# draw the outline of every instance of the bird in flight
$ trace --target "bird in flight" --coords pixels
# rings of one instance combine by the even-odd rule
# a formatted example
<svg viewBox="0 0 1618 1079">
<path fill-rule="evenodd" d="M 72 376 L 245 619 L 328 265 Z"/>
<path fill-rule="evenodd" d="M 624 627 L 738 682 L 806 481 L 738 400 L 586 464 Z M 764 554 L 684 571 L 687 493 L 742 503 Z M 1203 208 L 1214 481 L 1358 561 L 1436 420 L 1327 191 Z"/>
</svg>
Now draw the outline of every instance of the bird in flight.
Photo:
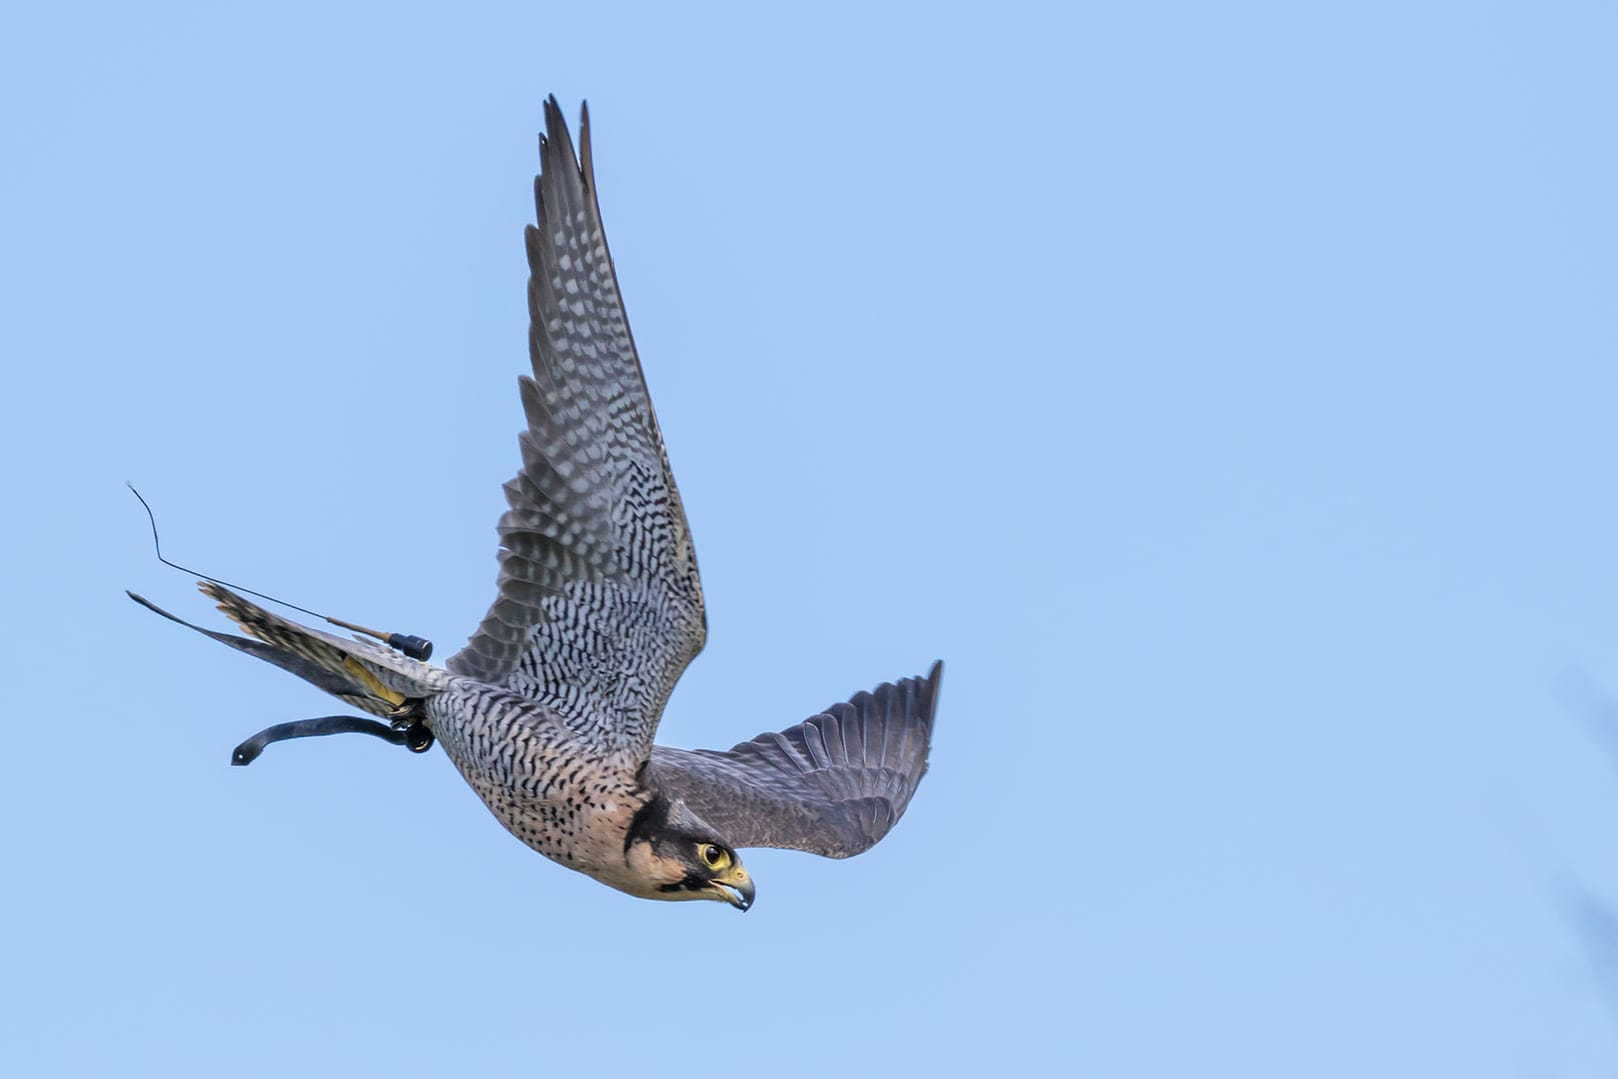
<svg viewBox="0 0 1618 1079">
<path fill-rule="evenodd" d="M 520 432 L 521 469 L 504 488 L 509 507 L 499 521 L 498 595 L 468 643 L 441 667 L 429 663 L 430 641 L 327 620 L 384 642 L 340 636 L 283 619 L 210 578 L 198 585 L 248 637 L 218 632 L 184 621 L 131 592 L 131 597 L 154 612 L 289 671 L 380 720 L 340 715 L 280 724 L 237 746 L 233 763 L 247 764 L 275 740 L 342 732 L 369 733 L 420 752 L 437 742 L 502 825 L 544 856 L 630 895 L 661 900 L 713 899 L 746 911 L 756 890 L 737 850 L 771 846 L 844 859 L 878 843 L 903 814 L 927 766 L 942 666 L 839 702 L 794 726 L 720 750 L 687 750 L 652 744 L 674 683 L 706 641 L 706 615 L 692 541 L 622 303 L 597 204 L 587 107 L 581 117 L 578 154 L 554 96 L 547 100 L 536 189 L 537 225 L 526 228 L 531 372 L 518 380 L 527 429 Z"/>
</svg>

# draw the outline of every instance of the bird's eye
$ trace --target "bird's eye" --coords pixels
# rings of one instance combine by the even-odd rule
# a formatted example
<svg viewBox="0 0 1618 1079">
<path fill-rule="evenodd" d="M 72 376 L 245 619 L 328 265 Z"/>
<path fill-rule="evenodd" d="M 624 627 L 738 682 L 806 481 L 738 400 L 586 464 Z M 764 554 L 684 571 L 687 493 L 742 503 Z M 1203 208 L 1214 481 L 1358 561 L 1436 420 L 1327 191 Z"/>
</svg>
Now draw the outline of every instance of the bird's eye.
<svg viewBox="0 0 1618 1079">
<path fill-rule="evenodd" d="M 729 854 L 721 847 L 712 843 L 700 845 L 700 855 L 704 863 L 711 869 L 723 868 L 730 860 Z"/>
</svg>

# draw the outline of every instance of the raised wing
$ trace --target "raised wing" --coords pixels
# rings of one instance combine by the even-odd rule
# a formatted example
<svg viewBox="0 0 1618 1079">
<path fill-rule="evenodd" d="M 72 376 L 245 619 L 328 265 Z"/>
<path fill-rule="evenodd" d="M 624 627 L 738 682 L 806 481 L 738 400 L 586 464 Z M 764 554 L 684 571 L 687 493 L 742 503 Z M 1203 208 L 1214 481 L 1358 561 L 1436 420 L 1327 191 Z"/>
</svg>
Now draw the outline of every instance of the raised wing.
<svg viewBox="0 0 1618 1079">
<path fill-rule="evenodd" d="M 926 769 L 942 666 L 936 662 L 925 679 L 911 678 L 863 692 L 785 731 L 765 734 L 725 751 L 654 748 L 645 771 L 645 783 L 669 798 L 682 800 L 735 847 L 783 847 L 842 859 L 862 852 L 878 842 L 901 817 Z"/>
<path fill-rule="evenodd" d="M 537 226 L 526 230 L 532 375 L 518 380 L 528 428 L 519 435 L 523 468 L 505 487 L 509 508 L 497 526 L 501 541 L 498 597 L 467 645 L 446 663 L 451 672 L 502 685 L 555 709 L 601 752 L 645 758 L 668 694 L 705 639 L 705 619 L 698 571 L 687 525 L 625 315 L 596 200 L 587 109 L 581 121 L 582 168 L 554 96 L 546 102 L 541 174 L 536 178 Z"/>
</svg>

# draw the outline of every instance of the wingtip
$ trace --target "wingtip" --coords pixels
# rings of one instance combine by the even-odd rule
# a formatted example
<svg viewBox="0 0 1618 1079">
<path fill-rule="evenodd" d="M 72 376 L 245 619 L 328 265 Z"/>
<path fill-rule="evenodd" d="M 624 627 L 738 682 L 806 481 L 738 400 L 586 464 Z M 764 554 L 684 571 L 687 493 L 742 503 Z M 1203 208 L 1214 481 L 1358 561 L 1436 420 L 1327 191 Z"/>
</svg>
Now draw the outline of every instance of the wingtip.
<svg viewBox="0 0 1618 1079">
<path fill-rule="evenodd" d="M 939 659 L 933 663 L 923 683 L 927 694 L 927 718 L 930 725 L 936 709 L 941 687 L 943 661 Z"/>
<path fill-rule="evenodd" d="M 544 128 L 539 137 L 541 155 L 543 159 L 552 146 L 557 144 L 558 137 L 566 135 L 566 126 L 562 111 L 555 94 L 549 94 L 542 105 Z"/>
<path fill-rule="evenodd" d="M 542 163 L 541 176 L 554 170 L 559 175 L 565 171 L 564 166 L 570 164 L 577 170 L 579 161 L 569 127 L 555 94 L 546 97 L 543 107 L 545 130 L 540 137 Z M 587 128 L 581 126 L 581 140 L 586 137 Z"/>
<path fill-rule="evenodd" d="M 581 102 L 579 137 L 580 169 L 585 187 L 593 193 L 594 188 L 592 142 L 588 104 L 587 100 Z"/>
</svg>

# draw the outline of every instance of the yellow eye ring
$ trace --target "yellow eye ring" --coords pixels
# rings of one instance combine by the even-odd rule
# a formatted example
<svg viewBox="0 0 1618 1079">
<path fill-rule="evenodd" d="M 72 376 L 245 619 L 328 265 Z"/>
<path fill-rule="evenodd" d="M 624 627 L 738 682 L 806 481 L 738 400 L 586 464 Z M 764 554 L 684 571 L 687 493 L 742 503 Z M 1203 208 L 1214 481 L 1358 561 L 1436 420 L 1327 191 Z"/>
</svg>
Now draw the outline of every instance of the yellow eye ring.
<svg viewBox="0 0 1618 1079">
<path fill-rule="evenodd" d="M 726 866 L 731 860 L 729 853 L 723 848 L 715 844 L 707 843 L 699 846 L 699 854 L 704 864 L 711 869 L 720 869 Z"/>
</svg>

